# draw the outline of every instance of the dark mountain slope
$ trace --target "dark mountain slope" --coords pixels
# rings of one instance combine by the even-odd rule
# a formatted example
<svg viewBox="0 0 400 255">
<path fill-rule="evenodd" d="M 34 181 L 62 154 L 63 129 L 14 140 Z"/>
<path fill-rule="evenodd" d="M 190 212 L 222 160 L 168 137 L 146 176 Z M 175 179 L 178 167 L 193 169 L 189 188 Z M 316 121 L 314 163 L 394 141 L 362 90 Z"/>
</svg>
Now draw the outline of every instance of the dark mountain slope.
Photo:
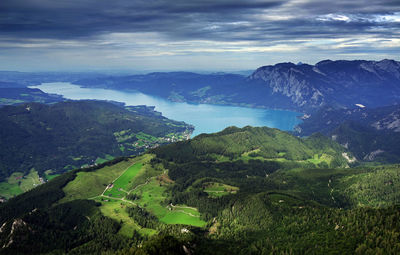
<svg viewBox="0 0 400 255">
<path fill-rule="evenodd" d="M 157 144 L 167 143 L 167 134 L 175 133 L 177 137 L 185 132 L 189 134 L 192 127 L 181 122 L 172 121 L 145 107 L 131 107 L 125 108 L 114 104 L 96 101 L 70 101 L 49 105 L 31 103 L 18 106 L 6 106 L 0 109 L 0 179 L 6 178 L 13 172 L 28 173 L 33 167 L 41 176 L 45 170 L 51 169 L 57 172 L 81 166 L 85 164 L 93 164 L 97 158 L 111 157 L 135 154 Z"/>
<path fill-rule="evenodd" d="M 330 137 L 351 151 L 359 161 L 376 161 L 388 163 L 400 163 L 400 105 L 391 106 L 377 108 L 335 109 L 331 107 L 326 107 L 313 114 L 296 127 L 298 135 L 306 136 L 316 132 L 320 132 Z"/>
</svg>

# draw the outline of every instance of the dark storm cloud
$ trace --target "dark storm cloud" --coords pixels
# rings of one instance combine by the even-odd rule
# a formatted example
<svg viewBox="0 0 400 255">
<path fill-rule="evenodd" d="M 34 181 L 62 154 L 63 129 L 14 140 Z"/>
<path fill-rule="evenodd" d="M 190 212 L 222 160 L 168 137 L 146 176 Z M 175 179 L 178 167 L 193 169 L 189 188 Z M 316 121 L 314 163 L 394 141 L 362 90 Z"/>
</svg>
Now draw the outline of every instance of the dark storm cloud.
<svg viewBox="0 0 400 255">
<path fill-rule="evenodd" d="M 0 30 L 2 34 L 11 34 L 23 37 L 26 36 L 54 38 L 92 36 L 100 33 L 121 32 L 163 32 L 167 34 L 174 34 L 181 35 L 181 31 L 195 27 L 206 26 L 208 22 L 218 22 L 233 21 L 240 16 L 280 5 L 282 2 L 270 1 L 248 1 L 240 3 L 235 1 L 167 1 L 143 1 L 119 0 L 115 1 L 103 0 L 83 0 L 77 1 L 73 0 L 53 1 L 27 0 L 5 0 L 0 5 Z"/>
<path fill-rule="evenodd" d="M 348 34 L 385 34 L 389 36 L 398 36 L 399 22 L 379 21 L 376 15 L 392 15 L 400 12 L 400 2 L 396 0 L 370 0 L 350 1 L 346 0 L 326 1 L 319 0 L 307 1 L 265 1 L 207 0 L 203 1 L 197 0 L 115 0 L 3 0 L 0 4 L 0 39 L 6 37 L 13 37 L 17 40 L 27 38 L 78 39 L 90 39 L 99 35 L 117 32 L 155 32 L 160 33 L 172 39 L 183 40 L 203 39 L 219 41 L 244 40 L 269 40 L 323 37 L 328 38 L 334 38 Z M 331 15 L 342 15 L 343 20 L 338 16 Z"/>
<path fill-rule="evenodd" d="M 400 49 L 400 0 L 395 0 L 0 0 L 0 69 L 11 70 L 77 70 L 97 68 L 124 68 L 128 66 L 142 70 L 196 70 L 200 68 L 206 70 L 218 68 L 247 69 L 262 65 L 285 61 L 314 63 L 326 58 L 334 59 L 367 58 L 396 58 Z"/>
</svg>

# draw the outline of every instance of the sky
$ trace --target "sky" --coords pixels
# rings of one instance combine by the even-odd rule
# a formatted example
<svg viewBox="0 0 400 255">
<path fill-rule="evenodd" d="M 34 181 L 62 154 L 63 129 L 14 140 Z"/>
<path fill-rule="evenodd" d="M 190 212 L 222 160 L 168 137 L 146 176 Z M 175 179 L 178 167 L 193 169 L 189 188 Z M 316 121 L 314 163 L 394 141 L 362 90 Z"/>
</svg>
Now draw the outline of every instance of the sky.
<svg viewBox="0 0 400 255">
<path fill-rule="evenodd" d="M 300 62 L 314 64 L 325 59 L 359 59 L 374 60 L 389 59 L 400 60 L 400 0 L 231 0 L 0 0 L 0 70 L 35 71 L 75 71 L 124 70 L 141 72 L 154 71 L 218 71 L 251 70 L 261 66 L 284 62 Z"/>
</svg>

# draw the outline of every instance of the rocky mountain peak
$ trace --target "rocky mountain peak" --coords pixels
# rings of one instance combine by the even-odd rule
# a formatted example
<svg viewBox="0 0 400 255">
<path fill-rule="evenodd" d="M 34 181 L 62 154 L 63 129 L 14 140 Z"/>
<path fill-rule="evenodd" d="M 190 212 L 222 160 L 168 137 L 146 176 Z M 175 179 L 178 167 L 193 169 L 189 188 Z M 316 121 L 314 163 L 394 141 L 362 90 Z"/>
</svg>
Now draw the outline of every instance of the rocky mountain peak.
<svg viewBox="0 0 400 255">
<path fill-rule="evenodd" d="M 400 63 L 396 61 L 386 59 L 381 61 L 353 60 L 355 61 L 341 60 L 334 61 L 330 60 L 324 60 L 319 62 L 315 65 L 308 65 L 306 64 L 296 65 L 290 62 L 260 67 L 253 74 L 248 77 L 248 80 L 258 82 L 270 88 L 273 94 L 278 93 L 290 98 L 295 106 L 305 108 L 317 108 L 323 105 L 328 104 L 343 107 L 349 107 L 354 105 L 356 101 L 364 105 L 371 106 L 382 106 L 382 100 L 384 97 L 388 105 L 398 101 L 400 94 Z"/>
</svg>

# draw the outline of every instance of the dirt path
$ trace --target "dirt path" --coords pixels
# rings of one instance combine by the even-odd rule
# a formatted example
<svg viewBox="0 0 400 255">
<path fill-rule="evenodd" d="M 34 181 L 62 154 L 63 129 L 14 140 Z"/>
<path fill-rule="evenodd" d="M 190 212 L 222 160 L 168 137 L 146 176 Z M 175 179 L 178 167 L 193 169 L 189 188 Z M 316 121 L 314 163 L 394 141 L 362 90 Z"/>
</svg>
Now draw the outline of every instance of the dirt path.
<svg viewBox="0 0 400 255">
<path fill-rule="evenodd" d="M 178 206 L 171 204 L 170 205 L 171 207 L 176 208 L 182 208 L 191 209 L 197 211 L 197 208 L 186 206 Z"/>
</svg>

